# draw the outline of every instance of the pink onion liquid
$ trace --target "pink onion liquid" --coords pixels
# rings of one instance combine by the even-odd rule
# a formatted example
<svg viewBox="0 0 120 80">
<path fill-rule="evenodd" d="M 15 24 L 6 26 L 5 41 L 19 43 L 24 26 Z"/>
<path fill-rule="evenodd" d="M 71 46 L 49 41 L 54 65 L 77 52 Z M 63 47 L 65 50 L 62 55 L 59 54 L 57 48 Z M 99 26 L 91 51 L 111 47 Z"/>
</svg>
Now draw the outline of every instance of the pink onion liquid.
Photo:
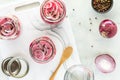
<svg viewBox="0 0 120 80">
<path fill-rule="evenodd" d="M 0 20 L 0 38 L 3 39 L 9 39 L 7 40 L 11 39 L 15 39 L 19 36 L 20 32 L 20 24 L 18 18 L 15 16 L 12 16 L 8 17 L 1 17 Z"/>
<path fill-rule="evenodd" d="M 32 57 L 36 62 L 41 63 L 45 63 L 49 61 L 54 58 L 55 54 L 56 54 L 56 50 L 55 46 L 53 42 L 50 38 L 43 36 L 45 37 L 41 37 L 39 38 L 34 40 L 30 45 L 30 53 Z"/>
<path fill-rule="evenodd" d="M 53 24 L 58 24 L 59 23 L 64 19 L 66 15 L 66 11 L 65 4 L 60 0 L 46 0 L 46 2 L 45 0 L 41 6 L 40 10 L 40 14 L 42 18 L 46 23 Z"/>
</svg>

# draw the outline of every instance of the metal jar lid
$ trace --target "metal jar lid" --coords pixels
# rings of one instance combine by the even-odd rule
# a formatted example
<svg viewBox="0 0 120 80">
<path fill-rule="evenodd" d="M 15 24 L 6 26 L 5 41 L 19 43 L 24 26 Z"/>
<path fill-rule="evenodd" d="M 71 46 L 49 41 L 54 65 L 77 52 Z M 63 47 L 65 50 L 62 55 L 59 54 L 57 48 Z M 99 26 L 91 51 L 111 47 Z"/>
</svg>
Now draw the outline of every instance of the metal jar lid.
<svg viewBox="0 0 120 80">
<path fill-rule="evenodd" d="M 25 76 L 28 72 L 29 71 L 29 67 L 28 63 L 24 58 L 18 57 L 9 57 L 5 59 L 2 63 L 2 69 L 5 74 L 9 76 L 11 76 L 17 78 L 21 78 Z M 23 72 L 23 70 L 24 70 L 24 71 Z"/>
<path fill-rule="evenodd" d="M 20 64 L 19 60 L 15 60 L 12 64 L 11 67 L 12 65 L 11 69 L 13 73 L 17 75 L 19 72 L 21 68 L 21 64 Z M 10 76 L 10 74 L 7 68 L 7 66 L 9 62 L 13 57 L 9 57 L 5 59 L 2 63 L 2 70 L 6 75 Z"/>
</svg>

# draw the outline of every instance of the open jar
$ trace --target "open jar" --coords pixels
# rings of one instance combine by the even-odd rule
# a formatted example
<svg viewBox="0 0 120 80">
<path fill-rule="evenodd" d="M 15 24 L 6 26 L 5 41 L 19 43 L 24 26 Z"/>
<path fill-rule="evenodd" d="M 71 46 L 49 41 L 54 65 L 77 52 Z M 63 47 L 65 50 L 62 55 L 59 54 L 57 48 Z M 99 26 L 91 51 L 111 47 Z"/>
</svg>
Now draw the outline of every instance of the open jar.
<svg viewBox="0 0 120 80">
<path fill-rule="evenodd" d="M 92 0 L 92 7 L 96 12 L 101 13 L 105 13 L 111 10 L 111 9 L 113 5 L 113 0 Z"/>
<path fill-rule="evenodd" d="M 62 39 L 62 37 L 61 37 L 57 34 L 51 31 L 49 31 L 47 32 L 46 30 L 47 33 L 35 39 L 30 43 L 29 50 L 31 56 L 35 62 L 40 63 L 46 63 L 50 61 L 57 55 L 57 57 L 61 57 L 60 56 L 63 50 L 64 46 L 64 41 Z"/>
<path fill-rule="evenodd" d="M 11 16 L 0 17 L 0 39 L 4 39 L 11 40 L 15 39 L 19 36 L 20 32 L 20 23 L 18 19 L 15 15 L 11 15 Z"/>
<path fill-rule="evenodd" d="M 94 80 L 94 75 L 92 71 L 88 68 L 84 66 L 80 65 L 74 65 L 69 68 L 67 70 L 64 76 L 64 80 Z"/>
<path fill-rule="evenodd" d="M 54 59 L 54 57 L 56 53 L 56 49 L 55 45 L 51 39 L 48 37 L 44 36 L 39 38 L 38 38 L 33 41 L 30 45 L 30 52 L 33 59 L 38 62 L 42 63 L 50 61 L 53 57 Z"/>
<path fill-rule="evenodd" d="M 45 0 L 42 4 L 40 10 L 40 14 L 42 18 L 46 23 L 53 24 L 57 24 L 63 20 L 66 14 L 66 10 L 65 5 L 61 0 Z"/>
<path fill-rule="evenodd" d="M 45 26 L 41 27 L 43 26 L 35 26 L 37 29 L 42 30 L 46 30 L 51 29 L 55 27 L 57 27 L 57 25 L 59 25 L 64 19 L 66 15 L 66 8 L 64 2 L 61 0 L 44 0 L 40 7 L 40 15 L 43 22 L 43 23 L 40 24 Z"/>
</svg>

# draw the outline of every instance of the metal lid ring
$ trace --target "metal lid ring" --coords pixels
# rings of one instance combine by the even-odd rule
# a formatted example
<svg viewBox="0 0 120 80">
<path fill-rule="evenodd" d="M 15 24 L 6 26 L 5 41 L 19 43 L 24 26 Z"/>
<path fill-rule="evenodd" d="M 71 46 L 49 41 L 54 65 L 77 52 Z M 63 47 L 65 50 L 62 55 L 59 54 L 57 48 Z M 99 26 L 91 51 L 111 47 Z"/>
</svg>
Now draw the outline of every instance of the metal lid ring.
<svg viewBox="0 0 120 80">
<path fill-rule="evenodd" d="M 15 78 L 21 78 L 24 77 L 28 72 L 29 71 L 29 65 L 28 62 L 24 58 L 21 58 L 21 57 L 15 57 L 13 58 L 9 61 L 7 68 L 10 74 L 12 77 L 15 77 Z M 18 74 L 14 74 L 12 70 L 12 65 L 14 63 L 14 61 L 19 61 L 21 66 L 20 70 Z M 22 66 L 22 62 L 21 61 L 23 61 L 24 64 L 26 65 L 26 69 L 24 73 L 20 74 L 23 68 L 25 68 L 25 67 Z M 20 75 L 19 74 L 20 74 Z"/>
</svg>

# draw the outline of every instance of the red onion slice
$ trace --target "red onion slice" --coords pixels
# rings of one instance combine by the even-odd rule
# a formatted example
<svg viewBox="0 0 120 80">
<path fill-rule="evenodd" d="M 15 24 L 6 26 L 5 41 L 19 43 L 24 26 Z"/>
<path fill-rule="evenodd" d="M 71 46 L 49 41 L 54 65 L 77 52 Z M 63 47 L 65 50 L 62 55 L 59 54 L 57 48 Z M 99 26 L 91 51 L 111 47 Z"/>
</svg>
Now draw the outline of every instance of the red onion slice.
<svg viewBox="0 0 120 80">
<path fill-rule="evenodd" d="M 108 54 L 101 54 L 103 55 L 98 55 L 95 59 L 95 64 L 98 69 L 103 73 L 109 73 L 113 71 L 114 71 L 115 67 L 116 67 L 116 63 L 113 57 Z"/>
</svg>

